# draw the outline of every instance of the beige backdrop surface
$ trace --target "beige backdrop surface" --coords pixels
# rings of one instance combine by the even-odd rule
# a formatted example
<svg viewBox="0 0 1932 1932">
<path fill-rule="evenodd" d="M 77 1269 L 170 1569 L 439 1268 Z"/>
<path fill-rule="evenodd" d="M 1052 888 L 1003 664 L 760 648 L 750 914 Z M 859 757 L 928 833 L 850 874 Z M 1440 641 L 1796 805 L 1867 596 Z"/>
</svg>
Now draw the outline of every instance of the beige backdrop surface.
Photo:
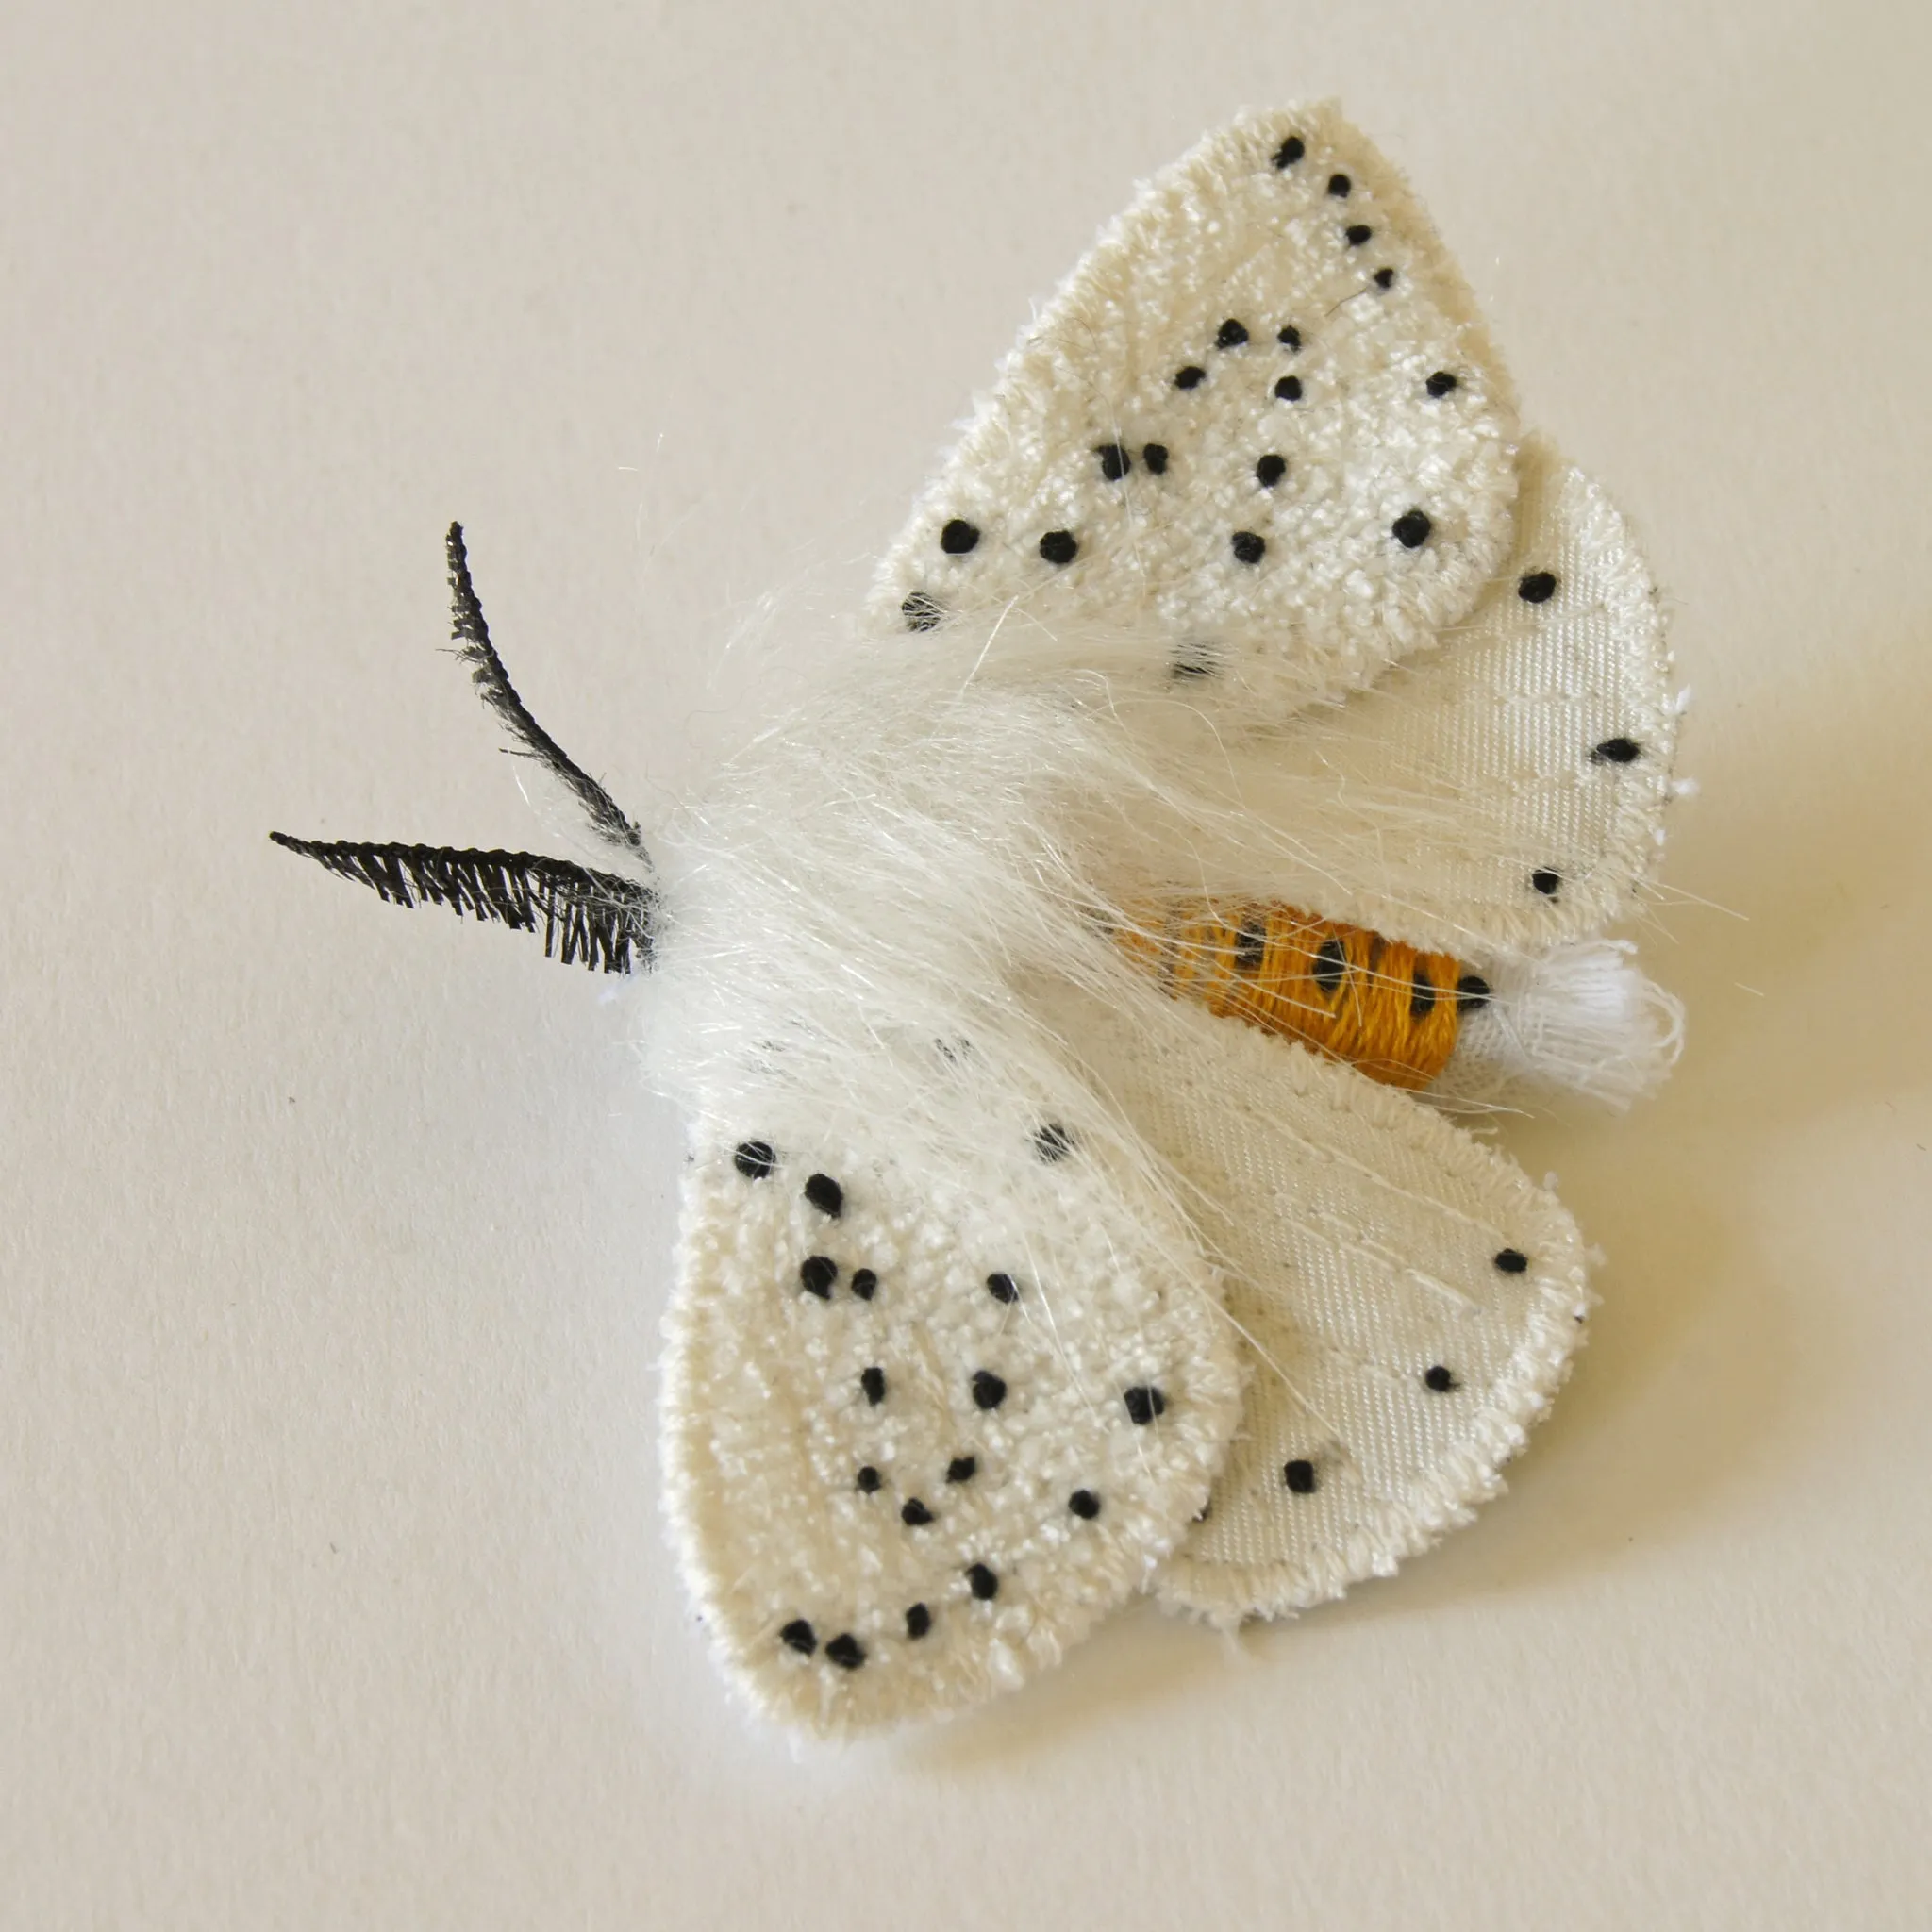
<svg viewBox="0 0 1932 1932">
<path fill-rule="evenodd" d="M 0 26 L 0 874 L 6 904 L 0 1317 L 0 1924 L 63 1927 L 1916 1927 L 1932 1922 L 1926 1660 L 1932 1593 L 1932 309 L 1925 9 L 1903 5 L 1247 4 L 1249 0 L 653 5 L 16 5 Z M 651 1414 L 678 1134 L 627 1062 L 636 999 L 434 912 L 404 918 L 272 851 L 265 831 L 544 843 L 443 641 L 441 530 L 463 517 L 497 634 L 540 717 L 649 820 L 745 709 L 732 633 L 774 589 L 804 609 L 847 598 L 1016 324 L 1143 175 L 1238 107 L 1333 93 L 1412 176 L 1483 299 L 1534 421 L 1604 480 L 1646 533 L 1695 693 L 1657 967 L 1691 1006 L 1691 1047 L 1668 1095 L 1624 1123 L 1556 1122 L 1514 1134 L 1609 1252 L 1594 1347 L 1505 1502 L 1401 1579 L 1241 1644 L 1136 1611 L 1021 1698 L 901 1744 L 796 1755 L 741 1724 L 710 1671 L 660 1542 Z"/>
</svg>

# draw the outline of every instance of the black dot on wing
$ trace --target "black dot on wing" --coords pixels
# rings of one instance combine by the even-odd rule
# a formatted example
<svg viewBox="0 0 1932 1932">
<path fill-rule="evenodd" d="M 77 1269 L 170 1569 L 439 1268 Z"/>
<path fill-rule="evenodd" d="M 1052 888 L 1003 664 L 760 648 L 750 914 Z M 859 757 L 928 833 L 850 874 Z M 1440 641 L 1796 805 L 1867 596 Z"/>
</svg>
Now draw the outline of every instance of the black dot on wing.
<svg viewBox="0 0 1932 1932">
<path fill-rule="evenodd" d="M 1083 1488 L 1073 1492 L 1069 1499 L 1068 1507 L 1072 1513 L 1082 1520 L 1091 1521 L 1097 1517 L 1101 1510 L 1101 1501 L 1093 1491 Z"/>
<path fill-rule="evenodd" d="M 1267 946 L 1267 932 L 1265 923 L 1252 918 L 1243 922 L 1237 929 L 1233 952 L 1235 968 L 1238 973 L 1250 974 L 1259 971 L 1265 960 Z"/>
<path fill-rule="evenodd" d="M 945 1480 L 949 1483 L 959 1483 L 969 1481 L 975 1475 L 977 1467 L 975 1457 L 968 1455 L 954 1457 L 948 1464 Z"/>
<path fill-rule="evenodd" d="M 874 1271 L 868 1269 L 859 1269 L 853 1274 L 850 1284 L 852 1293 L 863 1301 L 872 1301 L 876 1291 L 877 1277 Z"/>
<path fill-rule="evenodd" d="M 1551 868 L 1540 868 L 1531 874 L 1529 882 L 1537 892 L 1546 897 L 1554 898 L 1558 894 L 1562 882 L 1562 875 Z"/>
<path fill-rule="evenodd" d="M 1241 321 L 1229 317 L 1220 325 L 1215 337 L 1216 349 L 1229 350 L 1245 344 L 1249 340 L 1249 331 Z"/>
<path fill-rule="evenodd" d="M 1432 520 L 1419 508 L 1414 508 L 1398 517 L 1391 525 L 1391 533 L 1405 548 L 1419 549 L 1427 540 L 1433 528 Z"/>
<path fill-rule="evenodd" d="M 989 1274 L 985 1281 L 986 1288 L 994 1300 L 1004 1305 L 1010 1305 L 1018 1300 L 1019 1290 L 1012 1276 L 1002 1273 Z"/>
<path fill-rule="evenodd" d="M 1300 378 L 1292 375 L 1285 375 L 1274 383 L 1273 392 L 1276 399 L 1291 402 L 1301 401 L 1305 388 Z"/>
<path fill-rule="evenodd" d="M 1064 530 L 1054 530 L 1042 536 L 1039 543 L 1039 553 L 1044 560 L 1057 566 L 1063 566 L 1073 561 L 1078 552 L 1078 541 L 1071 532 Z"/>
<path fill-rule="evenodd" d="M 966 1574 L 971 1592 L 976 1600 L 986 1602 L 994 1599 L 999 1591 L 1000 1580 L 997 1574 L 984 1563 L 976 1562 L 968 1568 Z"/>
<path fill-rule="evenodd" d="M 1494 1267 L 1505 1274 L 1519 1274 L 1525 1273 L 1529 1265 L 1528 1258 L 1523 1252 L 1512 1247 L 1506 1247 L 1493 1257 Z"/>
<path fill-rule="evenodd" d="M 1285 169 L 1299 162 L 1306 153 L 1306 144 L 1299 136 L 1289 136 L 1273 155 L 1273 165 L 1277 169 Z"/>
<path fill-rule="evenodd" d="M 924 591 L 913 591 L 904 599 L 900 608 L 902 616 L 908 630 L 915 632 L 927 632 L 937 627 L 944 615 L 943 608 Z"/>
<path fill-rule="evenodd" d="M 1557 579 L 1554 574 L 1546 571 L 1524 574 L 1519 580 L 1518 594 L 1521 600 L 1533 604 L 1547 602 L 1554 594 L 1557 587 Z"/>
<path fill-rule="evenodd" d="M 747 1141 L 738 1144 L 733 1156 L 734 1164 L 740 1174 L 748 1179 L 760 1180 L 769 1176 L 775 1165 L 775 1155 L 770 1144 L 760 1141 Z"/>
<path fill-rule="evenodd" d="M 1099 460 L 1103 475 L 1108 481 L 1120 481 L 1132 468 L 1132 459 L 1128 451 L 1121 445 L 1109 443 L 1095 447 L 1094 453 Z"/>
<path fill-rule="evenodd" d="M 969 553 L 976 546 L 981 534 L 978 528 L 964 519 L 955 518 L 948 521 L 941 529 L 940 540 L 941 550 L 949 555 L 958 556 Z"/>
<path fill-rule="evenodd" d="M 827 1642 L 824 1653 L 828 1660 L 848 1671 L 856 1670 L 866 1661 L 866 1652 L 858 1640 L 850 1633 L 844 1633 Z"/>
<path fill-rule="evenodd" d="M 1392 286 L 1396 278 L 1396 272 L 1393 268 L 1385 267 L 1375 272 L 1373 277 L 1374 284 L 1379 288 L 1386 291 Z"/>
<path fill-rule="evenodd" d="M 1230 546 L 1235 558 L 1243 564 L 1252 565 L 1258 563 L 1264 555 L 1267 547 L 1265 539 L 1256 533 L 1248 531 L 1237 531 L 1230 536 Z"/>
<path fill-rule="evenodd" d="M 778 1633 L 781 1641 L 790 1648 L 803 1655 L 811 1655 L 817 1647 L 816 1634 L 810 1623 L 802 1619 L 794 1619 L 784 1625 Z"/>
<path fill-rule="evenodd" d="M 856 1474 L 855 1486 L 859 1492 L 867 1494 L 876 1493 L 881 1485 L 881 1478 L 878 1470 L 874 1466 L 862 1466 Z"/>
<path fill-rule="evenodd" d="M 1370 225 L 1363 224 L 1352 224 L 1344 230 L 1345 238 L 1350 246 L 1357 247 L 1364 245 L 1373 238 L 1374 230 Z"/>
<path fill-rule="evenodd" d="M 1207 371 L 1200 366 L 1191 364 L 1181 367 L 1176 373 L 1174 379 L 1175 386 L 1183 390 L 1191 390 L 1206 380 Z"/>
<path fill-rule="evenodd" d="M 1163 1391 L 1156 1386 L 1136 1386 L 1124 1391 L 1123 1399 L 1130 1421 L 1138 1426 L 1149 1425 L 1165 1411 L 1167 1405 Z"/>
<path fill-rule="evenodd" d="M 1277 332 L 1276 339 L 1277 342 L 1292 351 L 1299 351 L 1302 345 L 1302 338 L 1299 329 L 1291 324 L 1281 327 Z"/>
<path fill-rule="evenodd" d="M 1470 974 L 1459 978 L 1456 988 L 1458 1008 L 1464 1011 L 1478 1009 L 1488 1005 L 1492 992 L 1490 983 L 1479 974 Z"/>
<path fill-rule="evenodd" d="M 1008 1385 L 1004 1379 L 991 1371 L 982 1369 L 974 1372 L 971 1379 L 971 1391 L 975 1406 L 982 1410 L 990 1411 L 1000 1407 L 1008 1395 Z"/>
<path fill-rule="evenodd" d="M 1594 761 L 1623 765 L 1634 762 L 1641 754 L 1641 747 L 1634 741 L 1626 737 L 1619 736 L 1604 741 L 1593 747 L 1591 756 Z"/>
<path fill-rule="evenodd" d="M 930 1524 L 935 1519 L 933 1513 L 922 1500 L 916 1497 L 908 1499 L 902 1507 L 900 1513 L 902 1522 L 908 1527 L 919 1527 Z"/>
<path fill-rule="evenodd" d="M 1433 1392 L 1449 1392 L 1457 1386 L 1456 1378 L 1451 1371 L 1444 1365 L 1438 1364 L 1430 1367 L 1425 1371 L 1422 1378 L 1425 1386 Z"/>
<path fill-rule="evenodd" d="M 837 1219 L 841 1215 L 843 1203 L 842 1188 L 838 1181 L 823 1174 L 812 1174 L 805 1184 L 803 1191 L 807 1200 L 814 1207 L 830 1218 Z"/>
<path fill-rule="evenodd" d="M 1263 454 L 1257 460 L 1255 469 L 1256 481 L 1263 488 L 1273 489 L 1287 473 L 1287 460 L 1277 453 Z"/>
<path fill-rule="evenodd" d="M 924 1603 L 916 1603 L 908 1607 L 904 1615 L 908 1638 L 915 1640 L 922 1639 L 929 1633 L 932 1624 L 931 1612 Z"/>
<path fill-rule="evenodd" d="M 1156 475 L 1164 474 L 1168 466 L 1169 452 L 1166 446 L 1158 443 L 1149 443 L 1142 448 L 1142 459 L 1150 472 Z"/>
<path fill-rule="evenodd" d="M 1414 970 L 1411 987 L 1410 1016 L 1415 1022 L 1426 1019 L 1436 1005 L 1437 990 L 1424 966 L 1419 963 Z"/>
<path fill-rule="evenodd" d="M 1330 937 L 1318 949 L 1311 966 L 1311 974 L 1322 992 L 1331 998 L 1341 985 L 1347 974 L 1347 960 L 1345 951 L 1340 938 Z"/>
<path fill-rule="evenodd" d="M 1318 1473 L 1313 1462 L 1303 1457 L 1286 1461 L 1283 1470 L 1284 1483 L 1291 1491 L 1300 1495 L 1313 1493 L 1318 1487 Z"/>
<path fill-rule="evenodd" d="M 829 1257 L 822 1256 L 812 1256 L 800 1265 L 799 1277 L 801 1285 L 806 1291 L 822 1300 L 828 1301 L 839 1274 L 838 1263 Z"/>
<path fill-rule="evenodd" d="M 883 1369 L 877 1366 L 870 1366 L 863 1371 L 859 1379 L 862 1391 L 870 1405 L 876 1406 L 883 1402 L 886 1394 L 886 1378 Z"/>
<path fill-rule="evenodd" d="M 1439 370 L 1427 377 L 1424 386 L 1426 393 L 1430 398 L 1439 399 L 1451 393 L 1459 387 L 1458 377 L 1452 373 Z"/>
<path fill-rule="evenodd" d="M 1213 646 L 1204 641 L 1184 640 L 1176 648 L 1171 673 L 1174 678 L 1189 679 L 1209 676 L 1215 674 L 1218 667 Z"/>
<path fill-rule="evenodd" d="M 1065 1158 L 1074 1149 L 1074 1141 L 1071 1131 L 1057 1122 L 1041 1126 L 1034 1136 L 1035 1152 L 1040 1158 L 1050 1163 Z"/>
<path fill-rule="evenodd" d="M 1338 198 L 1346 198 L 1352 191 L 1352 180 L 1346 174 L 1337 173 L 1331 176 L 1327 185 L 1327 192 L 1332 196 Z"/>
</svg>

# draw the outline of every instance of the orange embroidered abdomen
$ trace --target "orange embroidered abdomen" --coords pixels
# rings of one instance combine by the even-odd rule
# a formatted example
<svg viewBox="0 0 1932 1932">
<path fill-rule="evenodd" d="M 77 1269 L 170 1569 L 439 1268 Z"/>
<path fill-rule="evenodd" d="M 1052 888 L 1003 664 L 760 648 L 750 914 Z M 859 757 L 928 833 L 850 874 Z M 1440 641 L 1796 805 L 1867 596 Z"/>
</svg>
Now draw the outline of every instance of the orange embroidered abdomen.
<svg viewBox="0 0 1932 1932">
<path fill-rule="evenodd" d="M 1316 919 L 1286 905 L 1191 903 L 1171 905 L 1117 934 L 1123 949 L 1159 979 L 1172 996 L 1200 1001 L 1213 1013 L 1237 1017 L 1354 1065 L 1375 1080 L 1407 1089 L 1425 1088 L 1442 1070 L 1454 1050 L 1458 1029 L 1458 962 L 1450 955 L 1422 951 L 1361 927 Z"/>
</svg>

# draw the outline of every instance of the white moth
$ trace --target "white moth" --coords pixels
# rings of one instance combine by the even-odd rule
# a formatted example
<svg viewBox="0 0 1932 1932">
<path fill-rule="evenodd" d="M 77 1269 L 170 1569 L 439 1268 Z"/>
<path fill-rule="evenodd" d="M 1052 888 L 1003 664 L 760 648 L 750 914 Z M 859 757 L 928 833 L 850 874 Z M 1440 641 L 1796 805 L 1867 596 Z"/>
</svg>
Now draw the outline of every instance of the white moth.
<svg viewBox="0 0 1932 1932">
<path fill-rule="evenodd" d="M 647 962 L 638 1003 L 650 1070 L 688 1108 L 691 1141 L 663 1375 L 668 1511 L 689 1584 L 726 1674 L 762 1712 L 835 1734 L 945 1713 L 1024 1681 L 1137 1591 L 1224 1624 L 1293 1612 L 1384 1574 L 1470 1516 L 1563 1380 L 1591 1300 L 1580 1237 L 1562 1207 L 1439 1105 L 1567 1085 L 1625 1104 L 1669 1065 L 1675 1012 L 1603 930 L 1630 912 L 1658 843 L 1676 721 L 1654 592 L 1622 520 L 1591 482 L 1518 429 L 1507 384 L 1461 281 L 1397 175 L 1331 108 L 1243 116 L 1145 186 L 1025 334 L 881 568 L 867 617 L 812 663 L 806 694 L 649 840 L 534 724 L 491 650 L 453 531 L 458 632 L 485 695 L 588 811 L 612 870 L 512 855 L 283 841 L 406 904 L 425 898 L 545 932 L 546 949 L 614 969 Z M 1169 991 L 1120 941 L 1174 904 L 1284 905 L 1457 958 L 1474 987 L 1452 1057 L 1422 1098 Z M 1319 993 L 1350 996 L 1341 964 Z"/>
</svg>

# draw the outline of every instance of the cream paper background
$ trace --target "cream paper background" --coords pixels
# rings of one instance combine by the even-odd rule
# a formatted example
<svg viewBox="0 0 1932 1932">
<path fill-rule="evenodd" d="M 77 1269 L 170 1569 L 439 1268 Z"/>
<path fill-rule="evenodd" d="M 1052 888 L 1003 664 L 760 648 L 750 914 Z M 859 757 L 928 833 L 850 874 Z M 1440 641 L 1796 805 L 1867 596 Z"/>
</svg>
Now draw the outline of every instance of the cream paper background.
<svg viewBox="0 0 1932 1932">
<path fill-rule="evenodd" d="M 0 24 L 0 875 L 5 878 L 0 1345 L 0 1925 L 14 1927 L 1910 1927 L 1926 1923 L 1932 1414 L 1932 517 L 1925 14 L 1884 5 L 1030 3 L 229 7 L 13 6 Z M 679 1142 L 626 1063 L 631 1000 L 503 935 L 390 911 L 270 848 L 266 830 L 549 846 L 442 641 L 441 526 L 462 516 L 497 636 L 539 716 L 647 820 L 744 717 L 751 659 L 725 645 L 768 590 L 797 613 L 854 600 L 974 384 L 1133 182 L 1240 105 L 1333 94 L 1412 177 L 1478 291 L 1534 423 L 1602 481 L 1644 533 L 1696 695 L 1656 968 L 1691 1004 L 1691 1046 L 1667 1096 L 1622 1123 L 1544 1123 L 1510 1136 L 1610 1253 L 1591 1350 L 1505 1502 L 1399 1579 L 1239 1644 L 1138 1609 L 1024 1695 L 941 1730 L 837 1755 L 752 1734 L 725 1699 L 671 1572 L 657 1514 L 653 1376 Z"/>
</svg>

